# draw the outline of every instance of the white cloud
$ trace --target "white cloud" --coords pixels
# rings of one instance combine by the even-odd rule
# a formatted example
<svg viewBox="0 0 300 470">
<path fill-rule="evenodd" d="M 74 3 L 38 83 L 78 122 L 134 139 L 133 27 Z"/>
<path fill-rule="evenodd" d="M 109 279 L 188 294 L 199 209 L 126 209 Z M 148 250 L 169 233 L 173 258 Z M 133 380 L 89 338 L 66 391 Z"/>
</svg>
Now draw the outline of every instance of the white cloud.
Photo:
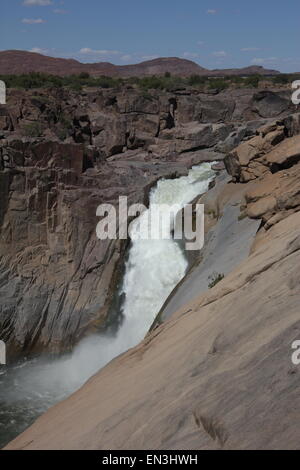
<svg viewBox="0 0 300 470">
<path fill-rule="evenodd" d="M 261 64 L 265 62 L 265 59 L 261 58 L 256 58 L 252 59 L 251 63 L 254 64 Z"/>
<path fill-rule="evenodd" d="M 93 52 L 92 49 L 88 48 L 84 48 L 80 49 L 79 53 L 82 54 L 91 54 Z"/>
<path fill-rule="evenodd" d="M 96 50 L 89 48 L 84 48 L 80 49 L 79 53 L 85 55 L 92 55 L 103 56 L 116 55 L 120 54 L 120 52 L 115 50 Z"/>
<path fill-rule="evenodd" d="M 36 19 L 32 19 L 24 18 L 22 19 L 22 23 L 27 24 L 41 24 L 46 22 L 46 21 L 40 18 Z"/>
<path fill-rule="evenodd" d="M 66 14 L 69 12 L 67 10 L 59 9 L 55 9 L 54 8 L 53 13 L 58 14 L 63 14 L 61 15 Z"/>
<path fill-rule="evenodd" d="M 220 58 L 225 57 L 227 56 L 227 55 L 226 51 L 222 50 L 223 51 L 217 51 L 212 54 L 216 57 L 222 57 Z"/>
<path fill-rule="evenodd" d="M 52 0 L 24 0 L 23 3 L 23 5 L 28 6 L 46 6 L 51 5 L 53 4 Z"/>
<path fill-rule="evenodd" d="M 50 51 L 47 49 L 45 49 L 37 47 L 34 47 L 28 51 L 31 52 L 47 55 L 45 54 L 48 54 Z"/>
<path fill-rule="evenodd" d="M 199 57 L 200 56 L 196 53 L 188 52 L 184 52 L 183 55 L 184 58 L 194 59 Z"/>
<path fill-rule="evenodd" d="M 256 58 L 252 59 L 251 63 L 255 65 L 269 64 L 274 62 L 278 61 L 278 58 L 276 57 L 271 57 L 267 58 Z"/>
<path fill-rule="evenodd" d="M 252 52 L 259 51 L 260 49 L 256 47 L 245 47 L 247 48 L 242 48 L 241 51 L 244 52 Z"/>
<path fill-rule="evenodd" d="M 199 41 L 198 40 L 197 45 L 201 46 L 205 45 L 205 42 L 203 41 Z"/>
<path fill-rule="evenodd" d="M 217 14 L 217 10 L 215 9 L 208 9 L 207 12 L 207 14 L 213 15 Z"/>
<path fill-rule="evenodd" d="M 128 54 L 124 54 L 126 55 L 121 56 L 121 60 L 125 62 L 131 61 L 133 59 L 132 55 Z"/>
</svg>

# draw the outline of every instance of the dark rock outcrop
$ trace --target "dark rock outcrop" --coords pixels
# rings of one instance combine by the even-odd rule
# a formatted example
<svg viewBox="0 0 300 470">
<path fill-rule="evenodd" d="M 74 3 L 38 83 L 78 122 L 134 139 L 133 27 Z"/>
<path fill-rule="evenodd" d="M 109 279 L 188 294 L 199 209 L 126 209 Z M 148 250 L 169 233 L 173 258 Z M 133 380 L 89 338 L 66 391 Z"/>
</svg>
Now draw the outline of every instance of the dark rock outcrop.
<svg viewBox="0 0 300 470">
<path fill-rule="evenodd" d="M 12 133 L 20 138 L 21 136 L 72 143 L 80 143 L 95 146 L 104 158 L 131 149 L 148 147 L 174 137 L 183 141 L 190 140 L 191 127 L 200 124 L 213 125 L 214 139 L 209 141 L 207 146 L 215 145 L 217 138 L 221 142 L 235 130 L 235 140 L 228 145 L 237 144 L 256 130 L 263 121 L 274 116 L 282 119 L 291 114 L 292 106 L 288 92 L 272 93 L 273 98 L 267 103 L 268 113 L 259 114 L 257 106 L 263 102 L 265 98 L 257 98 L 258 94 L 254 89 L 228 90 L 213 96 L 198 92 L 188 95 L 179 95 L 175 92 L 162 92 L 153 90 L 147 94 L 132 86 L 118 89 L 88 89 L 80 94 L 64 89 L 55 89 L 28 91 L 8 90 L 7 106 L 0 106 L 0 132 L 3 138 L 12 138 Z M 287 129 L 300 125 L 291 121 L 286 123 Z M 251 121 L 247 126 L 243 128 L 245 121 Z M 204 146 L 207 142 L 200 142 L 199 146 Z M 226 147 L 219 149 L 226 152 Z"/>
<path fill-rule="evenodd" d="M 24 142 L 16 140 L 2 147 L 0 182 L 0 298 L 0 321 L 1 337 L 8 343 L 10 359 L 21 353 L 38 352 L 43 350 L 58 351 L 68 349 L 86 333 L 104 327 L 111 301 L 120 276 L 126 242 L 118 240 L 97 240 L 96 235 L 96 226 L 99 220 L 96 216 L 97 205 L 105 202 L 117 205 L 118 197 L 127 195 L 130 203 L 147 202 L 149 188 L 161 177 L 179 176 L 186 173 L 187 164 L 168 161 L 159 165 L 148 162 L 130 161 L 102 163 L 100 169 L 90 168 L 83 172 L 86 156 L 83 144 L 64 144 L 56 142 Z"/>
</svg>

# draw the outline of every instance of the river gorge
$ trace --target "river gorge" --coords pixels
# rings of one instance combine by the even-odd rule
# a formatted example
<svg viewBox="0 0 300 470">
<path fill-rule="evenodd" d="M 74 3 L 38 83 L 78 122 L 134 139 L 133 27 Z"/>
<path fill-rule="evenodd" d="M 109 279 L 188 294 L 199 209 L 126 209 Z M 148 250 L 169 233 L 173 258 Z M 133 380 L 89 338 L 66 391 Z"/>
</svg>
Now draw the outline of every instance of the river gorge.
<svg viewBox="0 0 300 470">
<path fill-rule="evenodd" d="M 270 90 L 243 88 L 202 92 L 191 87 L 166 91 L 152 90 L 147 94 L 132 85 L 117 89 L 87 89 L 80 93 L 68 90 L 8 90 L 8 105 L 2 110 L 0 152 L 0 330 L 7 347 L 8 364 L 0 368 L 0 444 L 9 448 L 119 449 L 134 448 L 224 448 L 255 446 L 259 433 L 260 445 L 275 447 L 284 436 L 286 447 L 293 444 L 283 430 L 296 426 L 296 417 L 290 415 L 289 403 L 298 399 L 293 393 L 297 376 L 285 358 L 290 356 L 285 349 L 297 338 L 299 303 L 297 263 L 291 259 L 299 256 L 299 148 L 300 118 L 285 87 Z M 166 239 L 141 239 L 136 233 L 149 232 L 148 217 L 158 204 L 183 206 L 196 201 L 205 207 L 205 246 L 193 259 L 173 237 L 172 217 L 166 217 Z M 130 240 L 99 240 L 96 236 L 96 211 L 99 204 L 117 205 L 119 196 L 127 196 L 129 204 L 143 203 L 149 209 L 130 224 Z M 23 136 L 28 122 L 41 122 L 46 130 L 39 137 Z M 269 427 L 257 426 L 257 415 L 268 421 Z M 275 410 L 270 408 L 269 393 L 279 402 Z M 63 135 L 57 136 L 63 121 L 70 126 Z M 274 363 L 280 363 L 285 376 L 277 376 Z M 243 405 L 248 411 L 248 420 L 245 424 Z M 154 235 L 162 227 L 153 226 Z M 289 415 L 289 425 L 283 421 Z"/>
<path fill-rule="evenodd" d="M 79 388 L 95 373 L 120 354 L 135 346 L 143 339 L 168 296 L 185 275 L 188 267 L 188 261 L 181 247 L 171 236 L 171 225 L 164 229 L 165 239 L 160 239 L 163 235 L 160 230 L 160 218 L 156 227 L 148 226 L 151 219 L 147 211 L 133 222 L 141 225 L 139 236 L 135 236 L 135 227 L 132 223 L 130 235 L 132 240 L 126 264 L 124 277 L 119 294 L 124 299 L 119 312 L 113 312 L 113 317 L 119 320 L 114 332 L 88 337 L 79 344 L 71 355 L 58 359 L 45 357 L 25 360 L 4 370 L 0 376 L 0 447 L 4 445 L 27 427 L 41 414 L 57 402 L 62 400 Z M 149 199 L 149 211 L 157 210 L 157 206 L 164 205 L 164 212 L 169 206 L 169 212 L 176 205 L 181 208 L 199 196 L 206 192 L 215 175 L 211 163 L 205 163 L 192 168 L 187 175 L 176 179 L 161 179 L 152 190 Z M 162 214 L 161 218 L 171 224 L 169 214 Z M 153 238 L 145 237 L 150 233 Z"/>
</svg>

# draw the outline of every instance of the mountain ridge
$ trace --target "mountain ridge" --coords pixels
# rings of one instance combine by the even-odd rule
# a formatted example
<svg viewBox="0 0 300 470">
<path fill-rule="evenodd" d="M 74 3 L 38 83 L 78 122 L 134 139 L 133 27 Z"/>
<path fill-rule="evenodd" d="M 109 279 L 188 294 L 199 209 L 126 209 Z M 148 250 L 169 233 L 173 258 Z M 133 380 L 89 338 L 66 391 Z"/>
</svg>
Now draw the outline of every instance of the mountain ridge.
<svg viewBox="0 0 300 470">
<path fill-rule="evenodd" d="M 195 74 L 205 76 L 247 75 L 259 74 L 264 75 L 279 75 L 280 71 L 266 69 L 261 66 L 255 65 L 237 69 L 222 69 L 210 70 L 203 67 L 190 60 L 174 57 L 162 57 L 134 64 L 126 65 L 115 65 L 109 62 L 83 63 L 75 59 L 57 58 L 44 55 L 40 53 L 16 50 L 0 51 L 0 74 L 5 75 L 15 74 L 16 75 L 37 72 L 63 76 L 68 75 L 84 73 L 88 73 L 92 76 L 107 76 L 125 78 L 133 76 L 141 77 L 155 75 L 162 75 L 168 72 L 172 74 L 184 77 Z"/>
</svg>

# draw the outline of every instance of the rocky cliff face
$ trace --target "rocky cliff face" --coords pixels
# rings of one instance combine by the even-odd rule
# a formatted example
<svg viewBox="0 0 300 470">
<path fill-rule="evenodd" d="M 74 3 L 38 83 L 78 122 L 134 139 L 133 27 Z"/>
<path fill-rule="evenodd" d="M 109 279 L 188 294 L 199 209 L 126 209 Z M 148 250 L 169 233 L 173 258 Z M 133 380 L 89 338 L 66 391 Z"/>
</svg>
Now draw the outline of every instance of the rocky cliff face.
<svg viewBox="0 0 300 470">
<path fill-rule="evenodd" d="M 7 342 L 11 357 L 33 352 L 66 350 L 87 333 L 106 326 L 113 294 L 119 281 L 126 246 L 126 242 L 97 240 L 95 232 L 97 222 L 96 207 L 103 202 L 116 204 L 119 196 L 129 195 L 129 202 L 146 202 L 150 188 L 159 178 L 184 174 L 191 165 L 208 160 L 220 160 L 238 144 L 254 136 L 257 129 L 270 118 L 284 119 L 290 112 L 289 95 L 284 92 L 256 92 L 252 90 L 238 90 L 209 95 L 193 93 L 189 90 L 171 93 L 156 92 L 145 94 L 133 88 L 117 90 L 88 90 L 81 94 L 60 90 L 38 90 L 31 92 L 12 90 L 8 93 L 8 105 L 0 107 L 0 320 L 1 338 Z M 296 124 L 275 127 L 279 134 L 270 145 L 282 140 L 283 126 L 291 130 Z"/>
</svg>

